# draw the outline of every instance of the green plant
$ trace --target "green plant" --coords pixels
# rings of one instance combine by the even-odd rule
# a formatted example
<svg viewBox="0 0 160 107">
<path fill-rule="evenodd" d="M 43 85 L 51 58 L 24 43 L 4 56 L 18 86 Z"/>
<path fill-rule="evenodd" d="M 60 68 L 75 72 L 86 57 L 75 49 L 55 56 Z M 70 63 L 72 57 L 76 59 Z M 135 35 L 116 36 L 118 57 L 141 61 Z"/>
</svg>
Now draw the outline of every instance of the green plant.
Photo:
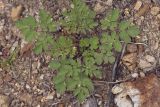
<svg viewBox="0 0 160 107">
<path fill-rule="evenodd" d="M 37 22 L 33 17 L 30 16 L 18 21 L 16 25 L 21 31 L 24 35 L 26 39 L 35 43 L 35 47 L 34 50 L 36 54 L 41 54 L 39 53 L 46 52 L 52 56 L 52 60 L 48 66 L 57 71 L 57 75 L 52 79 L 55 85 L 55 89 L 60 93 L 64 93 L 66 91 L 71 91 L 77 97 L 79 101 L 83 101 L 93 91 L 94 87 L 92 81 L 92 77 L 101 78 L 101 65 L 109 63 L 114 63 L 115 59 L 113 51 L 121 51 L 122 46 L 121 45 L 120 40 L 127 42 L 131 42 L 131 37 L 137 36 L 139 34 L 139 30 L 136 26 L 132 25 L 127 21 L 120 21 L 119 18 L 120 13 L 118 9 L 113 9 L 105 18 L 100 21 L 101 23 L 102 35 L 91 35 L 87 32 L 91 31 L 98 23 L 94 21 L 95 13 L 89 9 L 89 8 L 85 3 L 80 0 L 72 0 L 74 7 L 62 14 L 65 18 L 55 22 L 53 21 L 51 16 L 44 11 L 45 10 L 40 10 L 40 17 Z M 55 33 L 56 31 L 57 25 L 61 25 L 62 29 L 66 29 L 68 32 L 67 34 Z M 86 35 L 77 39 L 77 35 Z M 54 34 L 51 33 L 54 32 Z"/>
<path fill-rule="evenodd" d="M 89 8 L 82 0 L 72 0 L 73 6 L 70 10 L 63 13 L 64 18 L 65 20 L 60 21 L 62 22 L 62 26 L 66 29 L 70 31 L 68 32 L 79 33 L 83 33 L 81 32 L 85 33 L 88 30 L 90 30 L 94 28 L 97 24 L 94 20 L 96 14 L 92 11 Z"/>
</svg>

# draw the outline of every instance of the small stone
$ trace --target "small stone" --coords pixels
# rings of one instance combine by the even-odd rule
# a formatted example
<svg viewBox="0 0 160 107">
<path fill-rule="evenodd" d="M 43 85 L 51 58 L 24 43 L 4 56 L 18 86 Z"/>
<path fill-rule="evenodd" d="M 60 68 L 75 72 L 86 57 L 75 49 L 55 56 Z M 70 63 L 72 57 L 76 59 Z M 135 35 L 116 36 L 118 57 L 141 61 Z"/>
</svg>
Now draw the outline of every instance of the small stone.
<svg viewBox="0 0 160 107">
<path fill-rule="evenodd" d="M 101 106 L 102 105 L 102 101 L 98 101 L 98 105 Z"/>
<path fill-rule="evenodd" d="M 0 52 L 0 56 L 4 53 Z"/>
<path fill-rule="evenodd" d="M 41 81 L 42 80 L 44 79 L 44 75 L 42 74 L 40 77 Z"/>
<path fill-rule="evenodd" d="M 58 93 L 56 94 L 57 98 L 60 98 L 61 96 L 62 95 Z"/>
<path fill-rule="evenodd" d="M 27 84 L 26 83 L 26 88 L 28 89 L 32 88 Z"/>
<path fill-rule="evenodd" d="M 138 11 L 142 5 L 142 2 L 141 1 L 137 1 L 134 8 L 137 12 Z"/>
<path fill-rule="evenodd" d="M 11 13 L 11 17 L 13 21 L 15 21 L 19 19 L 23 9 L 22 5 L 18 5 L 20 6 L 14 7 L 12 8 Z"/>
<path fill-rule="evenodd" d="M 158 7 L 152 7 L 151 9 L 151 13 L 152 15 L 156 15 L 160 12 L 160 8 Z"/>
<path fill-rule="evenodd" d="M 143 78 L 144 76 L 145 78 L 145 73 L 143 72 L 138 73 L 141 75 L 139 76 Z"/>
<path fill-rule="evenodd" d="M 118 84 L 119 85 L 115 85 L 112 89 L 112 93 L 115 94 L 121 93 L 123 91 L 123 87 Z"/>
<path fill-rule="evenodd" d="M 97 3 L 94 8 L 94 11 L 97 13 L 102 13 L 104 11 L 104 7 L 99 3 Z"/>
<path fill-rule="evenodd" d="M 138 78 L 138 73 L 134 73 L 130 75 L 133 77 L 134 78 Z"/>
</svg>

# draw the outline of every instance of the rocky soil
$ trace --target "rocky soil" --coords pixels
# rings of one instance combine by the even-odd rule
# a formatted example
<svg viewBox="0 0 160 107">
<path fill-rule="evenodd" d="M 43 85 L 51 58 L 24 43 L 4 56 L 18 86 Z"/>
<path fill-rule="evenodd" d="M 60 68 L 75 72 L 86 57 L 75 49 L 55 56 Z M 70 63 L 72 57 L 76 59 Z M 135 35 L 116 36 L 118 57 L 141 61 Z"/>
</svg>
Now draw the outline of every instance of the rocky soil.
<svg viewBox="0 0 160 107">
<path fill-rule="evenodd" d="M 69 0 L 60 0 L 56 1 L 52 0 L 45 0 L 43 3 L 42 0 L 1 0 L 0 3 L 0 107 L 81 107 L 103 107 L 107 104 L 109 89 L 109 84 L 107 84 L 111 81 L 112 69 L 113 65 L 109 65 L 106 67 L 104 67 L 104 79 L 101 81 L 94 80 L 95 90 L 90 97 L 83 104 L 79 104 L 75 98 L 71 93 L 66 93 L 63 95 L 56 93 L 52 79 L 56 72 L 46 67 L 51 57 L 44 54 L 37 56 L 31 51 L 33 45 L 29 43 L 24 40 L 23 36 L 15 26 L 15 21 L 27 16 L 30 15 L 38 19 L 38 15 L 39 9 L 43 8 L 49 11 L 55 20 L 58 20 L 61 11 L 70 7 L 70 3 Z M 84 0 L 99 16 L 103 16 L 105 13 L 113 8 L 118 8 L 122 11 L 121 19 L 129 20 L 139 27 L 142 33 L 136 37 L 131 43 L 127 44 L 123 57 L 120 64 L 121 68 L 117 74 L 117 81 L 129 80 L 131 82 L 130 78 L 139 78 L 147 76 L 151 73 L 154 73 L 156 77 L 160 77 L 160 4 L 159 0 L 140 0 L 136 1 L 124 0 L 122 1 L 118 0 Z M 154 90 L 158 90 L 157 86 Z M 140 78 L 138 81 L 142 81 Z M 147 78 L 151 78 L 151 76 Z"/>
</svg>

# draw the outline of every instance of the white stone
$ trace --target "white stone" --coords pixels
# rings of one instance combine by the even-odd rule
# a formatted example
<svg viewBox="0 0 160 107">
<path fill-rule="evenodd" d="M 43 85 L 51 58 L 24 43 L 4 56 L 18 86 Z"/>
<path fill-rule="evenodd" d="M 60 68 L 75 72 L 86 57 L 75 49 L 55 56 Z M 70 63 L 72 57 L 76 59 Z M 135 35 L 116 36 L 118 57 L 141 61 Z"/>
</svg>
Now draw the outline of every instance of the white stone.
<svg viewBox="0 0 160 107">
<path fill-rule="evenodd" d="M 26 83 L 26 88 L 28 89 L 32 88 L 27 84 Z"/>
<path fill-rule="evenodd" d="M 138 78 L 138 73 L 134 73 L 130 75 L 133 77 L 134 78 Z"/>
</svg>

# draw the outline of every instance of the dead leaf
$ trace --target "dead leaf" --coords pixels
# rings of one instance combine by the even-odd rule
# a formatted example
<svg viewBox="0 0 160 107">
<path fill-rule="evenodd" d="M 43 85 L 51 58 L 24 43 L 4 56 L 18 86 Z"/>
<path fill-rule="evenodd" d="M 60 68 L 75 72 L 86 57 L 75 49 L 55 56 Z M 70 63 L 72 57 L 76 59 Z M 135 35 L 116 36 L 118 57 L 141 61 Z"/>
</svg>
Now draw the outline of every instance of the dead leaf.
<svg viewBox="0 0 160 107">
<path fill-rule="evenodd" d="M 23 10 L 23 9 L 22 5 L 18 5 L 20 6 L 14 7 L 12 8 L 11 13 L 11 17 L 13 21 L 17 21 L 20 17 Z"/>
<path fill-rule="evenodd" d="M 145 5 L 141 8 L 140 9 L 137 13 L 136 15 L 135 13 L 135 17 L 139 17 L 145 15 L 143 14 L 147 13 L 150 8 L 150 4 L 149 3 L 145 3 L 147 4 L 143 4 Z"/>
<path fill-rule="evenodd" d="M 130 53 L 126 55 L 122 58 L 122 63 L 130 70 L 134 70 L 136 68 L 137 64 L 137 53 Z"/>
</svg>

